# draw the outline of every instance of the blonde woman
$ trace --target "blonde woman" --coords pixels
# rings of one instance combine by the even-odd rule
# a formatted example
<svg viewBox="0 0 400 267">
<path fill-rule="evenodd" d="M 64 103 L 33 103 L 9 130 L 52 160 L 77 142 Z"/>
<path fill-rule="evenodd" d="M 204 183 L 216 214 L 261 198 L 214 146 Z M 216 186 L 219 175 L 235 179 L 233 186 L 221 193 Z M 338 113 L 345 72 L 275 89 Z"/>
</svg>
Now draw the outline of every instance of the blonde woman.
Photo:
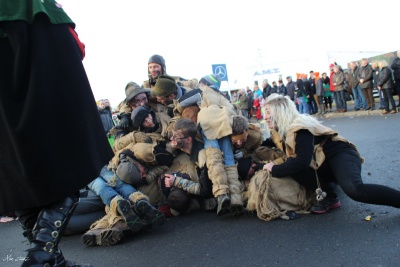
<svg viewBox="0 0 400 267">
<path fill-rule="evenodd" d="M 381 60 L 379 61 L 378 62 L 378 66 L 380 70 L 380 73 L 378 81 L 377 87 L 382 93 L 385 100 L 385 108 L 383 112 L 383 114 L 385 114 L 389 113 L 389 101 L 390 103 L 392 108 L 389 114 L 393 114 L 397 113 L 396 108 L 395 102 L 393 97 L 391 91 L 394 86 L 392 78 L 392 71 L 388 66 L 388 64 L 386 60 Z"/>
<path fill-rule="evenodd" d="M 264 169 L 270 171 L 273 177 L 291 177 L 309 190 L 315 191 L 319 183 L 326 196 L 315 206 L 311 207 L 312 212 L 321 214 L 341 206 L 340 200 L 336 197 L 335 188 L 338 184 L 348 196 L 356 201 L 372 204 L 400 207 L 400 191 L 385 186 L 373 184 L 364 184 L 361 175 L 361 165 L 363 160 L 355 146 L 338 134 L 338 132 L 323 125 L 313 117 L 300 114 L 296 109 L 295 104 L 289 98 L 275 94 L 266 98 L 265 111 L 265 120 L 272 133 L 270 138 L 266 139 L 262 145 L 279 148 L 286 152 L 287 158 L 282 164 L 278 165 L 271 163 L 264 165 Z"/>
</svg>

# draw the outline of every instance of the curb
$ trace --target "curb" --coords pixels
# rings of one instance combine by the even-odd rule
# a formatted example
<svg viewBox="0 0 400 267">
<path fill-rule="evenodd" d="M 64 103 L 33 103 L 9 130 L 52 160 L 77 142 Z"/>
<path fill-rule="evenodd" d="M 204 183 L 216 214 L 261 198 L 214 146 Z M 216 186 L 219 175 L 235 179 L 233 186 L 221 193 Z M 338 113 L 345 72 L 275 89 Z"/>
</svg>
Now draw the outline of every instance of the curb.
<svg viewBox="0 0 400 267">
<path fill-rule="evenodd" d="M 347 117 L 356 117 L 360 116 L 377 115 L 386 115 L 384 116 L 391 115 L 389 116 L 399 114 L 399 112 L 392 114 L 389 113 L 385 114 L 381 113 L 384 111 L 378 109 L 376 110 L 363 110 L 355 111 L 353 110 L 341 113 L 331 112 L 327 113 L 323 115 L 316 115 L 319 117 L 328 118 Z"/>
</svg>

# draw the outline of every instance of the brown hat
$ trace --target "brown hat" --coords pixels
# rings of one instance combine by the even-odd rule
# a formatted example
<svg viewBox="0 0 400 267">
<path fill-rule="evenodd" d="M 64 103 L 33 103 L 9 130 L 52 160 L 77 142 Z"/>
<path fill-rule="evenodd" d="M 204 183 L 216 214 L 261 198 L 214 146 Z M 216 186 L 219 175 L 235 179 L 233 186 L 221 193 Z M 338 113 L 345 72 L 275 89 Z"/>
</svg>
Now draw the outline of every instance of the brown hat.
<svg viewBox="0 0 400 267">
<path fill-rule="evenodd" d="M 136 185 L 142 183 L 142 179 L 137 161 L 128 156 L 124 155 L 128 160 L 121 161 L 117 168 L 116 173 L 119 178 L 124 182 L 132 185 Z"/>
<path fill-rule="evenodd" d="M 167 96 L 171 94 L 176 94 L 177 92 L 177 86 L 175 81 L 173 77 L 166 75 L 160 75 L 158 78 L 156 83 L 154 87 L 152 88 L 151 93 L 153 96 L 164 97 L 162 96 Z"/>
<path fill-rule="evenodd" d="M 144 88 L 140 87 L 137 83 L 133 82 L 129 82 L 126 86 L 125 90 L 126 98 L 125 102 L 126 104 L 131 101 L 134 97 L 141 93 L 150 93 L 151 90 L 149 89 Z"/>
</svg>

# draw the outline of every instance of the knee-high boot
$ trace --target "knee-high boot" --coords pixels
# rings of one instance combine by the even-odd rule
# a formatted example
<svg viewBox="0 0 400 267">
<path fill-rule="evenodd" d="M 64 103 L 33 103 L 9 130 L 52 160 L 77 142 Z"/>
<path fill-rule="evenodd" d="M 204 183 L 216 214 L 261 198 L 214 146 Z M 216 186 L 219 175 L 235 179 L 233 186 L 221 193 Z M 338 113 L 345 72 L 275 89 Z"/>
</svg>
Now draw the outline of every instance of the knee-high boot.
<svg viewBox="0 0 400 267">
<path fill-rule="evenodd" d="M 213 193 L 214 197 L 217 197 L 218 204 L 217 211 L 217 215 L 221 216 L 222 215 L 229 213 L 229 208 L 231 201 L 229 195 L 229 185 L 227 173 L 226 173 L 224 164 L 223 157 L 221 150 L 214 148 L 207 148 L 205 152 L 206 154 L 206 165 L 208 169 L 208 174 L 209 178 L 212 182 Z"/>
<path fill-rule="evenodd" d="M 243 203 L 241 195 L 242 191 L 242 185 L 240 181 L 239 182 L 239 177 L 238 172 L 236 164 L 235 166 L 225 166 L 226 173 L 228 178 L 230 195 L 231 200 L 231 204 L 230 208 L 231 212 L 235 215 L 241 215 L 243 210 Z"/>
<path fill-rule="evenodd" d="M 77 265 L 72 262 L 66 261 L 61 251 L 58 246 L 64 230 L 71 216 L 78 198 L 72 197 L 67 197 L 63 200 L 52 204 L 46 207 L 42 208 L 37 218 L 36 223 L 32 230 L 31 238 L 31 247 L 28 251 L 28 255 L 22 265 L 23 267 L 28 266 L 55 266 L 59 267 L 74 266 L 91 266 L 89 265 Z"/>
</svg>

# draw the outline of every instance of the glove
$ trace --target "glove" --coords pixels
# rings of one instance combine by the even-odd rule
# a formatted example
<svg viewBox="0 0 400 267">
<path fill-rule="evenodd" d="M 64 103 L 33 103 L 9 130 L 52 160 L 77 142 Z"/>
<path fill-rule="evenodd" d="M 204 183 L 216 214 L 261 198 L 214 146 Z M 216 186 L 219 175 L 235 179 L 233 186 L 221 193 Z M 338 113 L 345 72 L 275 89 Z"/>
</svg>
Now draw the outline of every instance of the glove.
<svg viewBox="0 0 400 267">
<path fill-rule="evenodd" d="M 131 124 L 132 124 L 132 120 L 130 119 L 130 115 L 128 114 L 124 114 L 120 116 L 122 117 L 121 118 L 119 124 L 120 128 L 124 130 L 128 130 Z"/>
<path fill-rule="evenodd" d="M 244 157 L 244 155 L 242 151 L 241 150 L 237 150 L 235 151 L 234 152 L 234 158 L 236 159 L 240 159 Z"/>
</svg>

